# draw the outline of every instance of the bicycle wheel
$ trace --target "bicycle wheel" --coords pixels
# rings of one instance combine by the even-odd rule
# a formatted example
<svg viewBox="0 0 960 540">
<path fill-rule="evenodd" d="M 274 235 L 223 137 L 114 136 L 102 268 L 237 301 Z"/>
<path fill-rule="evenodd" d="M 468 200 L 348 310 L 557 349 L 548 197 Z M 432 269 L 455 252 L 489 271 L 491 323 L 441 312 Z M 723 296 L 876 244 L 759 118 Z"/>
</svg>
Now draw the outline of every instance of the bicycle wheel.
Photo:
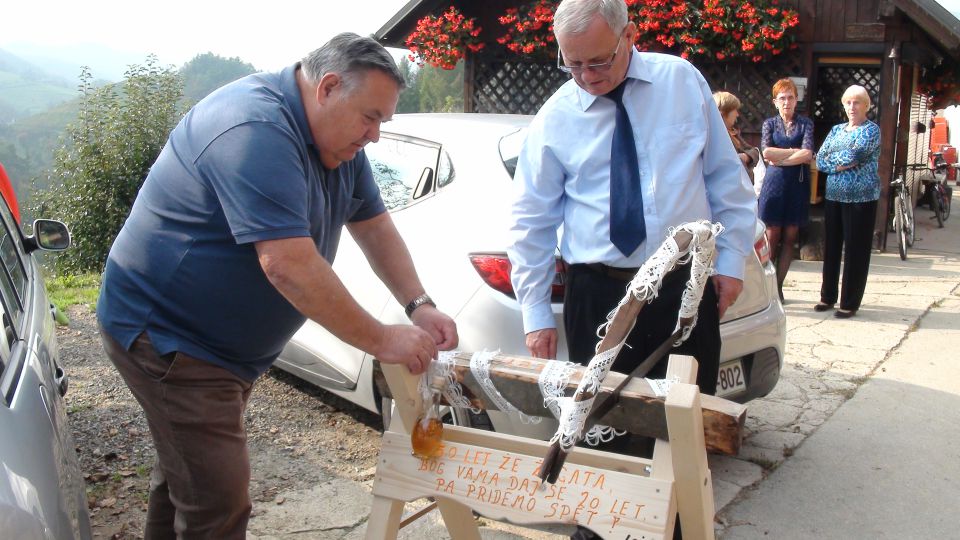
<svg viewBox="0 0 960 540">
<path fill-rule="evenodd" d="M 895 198 L 895 206 L 894 227 L 897 240 L 899 255 L 902 261 L 907 259 L 907 251 L 906 234 L 904 220 L 904 202 L 902 196 L 898 194 Z"/>
<path fill-rule="evenodd" d="M 905 207 L 904 220 L 905 224 L 907 245 L 912 247 L 916 238 L 913 203 L 909 190 L 903 198 L 905 203 Z"/>
<path fill-rule="evenodd" d="M 938 188 L 937 192 L 940 198 L 939 213 L 940 211 L 940 221 L 942 222 L 948 219 L 950 212 L 951 198 L 948 192 L 947 187 L 943 184 L 938 184 Z"/>
<path fill-rule="evenodd" d="M 934 213 L 939 228 L 943 228 L 943 220 L 941 208 L 942 202 L 942 198 L 940 193 L 941 189 L 941 184 L 937 183 L 931 184 L 930 197 L 930 201 L 931 209 Z"/>
</svg>

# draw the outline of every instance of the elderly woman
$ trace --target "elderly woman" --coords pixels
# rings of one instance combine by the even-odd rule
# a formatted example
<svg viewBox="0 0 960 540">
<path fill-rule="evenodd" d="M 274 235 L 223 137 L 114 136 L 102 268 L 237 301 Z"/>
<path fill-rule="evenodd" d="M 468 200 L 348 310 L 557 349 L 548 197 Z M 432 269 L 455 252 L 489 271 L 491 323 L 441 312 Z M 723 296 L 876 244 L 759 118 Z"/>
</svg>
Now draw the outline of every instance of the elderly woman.
<svg viewBox="0 0 960 540">
<path fill-rule="evenodd" d="M 813 122 L 808 118 L 795 114 L 797 103 L 797 88 L 789 78 L 776 81 L 772 89 L 773 103 L 779 114 L 764 121 L 762 129 L 761 144 L 762 155 L 767 165 L 766 171 L 759 199 L 759 216 L 767 225 L 767 239 L 776 262 L 778 288 L 781 300 L 783 300 L 782 285 L 794 257 L 793 250 L 798 238 L 799 228 L 807 223 L 808 217 L 810 172 L 809 164 L 813 156 Z"/>
<path fill-rule="evenodd" d="M 729 134 L 734 147 L 752 183 L 754 182 L 754 176 L 753 169 L 759 161 L 759 149 L 751 145 L 742 138 L 739 131 L 735 126 L 741 105 L 740 101 L 734 94 L 724 91 L 717 91 L 712 95 Z"/>
<path fill-rule="evenodd" d="M 841 255 L 843 260 L 842 292 L 839 296 L 840 307 L 833 315 L 838 318 L 848 318 L 854 316 L 861 304 L 868 274 L 877 204 L 880 194 L 880 182 L 878 174 L 878 161 L 880 149 L 880 128 L 866 117 L 872 101 L 864 87 L 853 84 L 844 93 L 841 99 L 848 121 L 832 128 L 817 154 L 817 165 L 820 171 L 827 174 L 824 212 L 825 224 L 825 243 L 820 302 L 813 307 L 817 311 L 825 311 L 833 308 L 838 298 L 838 281 L 840 277 Z"/>
</svg>

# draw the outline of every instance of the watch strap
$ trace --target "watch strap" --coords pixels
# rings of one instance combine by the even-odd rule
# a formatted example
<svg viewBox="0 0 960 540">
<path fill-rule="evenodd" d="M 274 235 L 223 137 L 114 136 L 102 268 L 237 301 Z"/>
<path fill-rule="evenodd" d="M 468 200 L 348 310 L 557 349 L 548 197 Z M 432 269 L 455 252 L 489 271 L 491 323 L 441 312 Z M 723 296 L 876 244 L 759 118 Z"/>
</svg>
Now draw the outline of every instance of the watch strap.
<svg viewBox="0 0 960 540">
<path fill-rule="evenodd" d="M 425 293 L 416 297 L 408 303 L 405 307 L 405 312 L 408 318 L 409 318 L 416 309 L 424 304 L 428 304 L 436 308 L 435 302 L 430 298 L 430 296 Z"/>
</svg>

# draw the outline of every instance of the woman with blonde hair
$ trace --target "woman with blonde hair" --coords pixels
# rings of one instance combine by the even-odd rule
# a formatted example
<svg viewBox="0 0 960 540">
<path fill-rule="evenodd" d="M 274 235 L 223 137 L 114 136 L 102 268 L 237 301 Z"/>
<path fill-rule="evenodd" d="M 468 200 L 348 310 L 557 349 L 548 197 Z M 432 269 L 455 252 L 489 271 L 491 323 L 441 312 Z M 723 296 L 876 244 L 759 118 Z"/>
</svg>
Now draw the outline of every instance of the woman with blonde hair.
<svg viewBox="0 0 960 540">
<path fill-rule="evenodd" d="M 762 126 L 761 147 L 762 155 L 767 165 L 759 200 L 759 217 L 767 225 L 767 239 L 776 262 L 778 288 L 781 300 L 783 300 L 782 286 L 793 258 L 793 250 L 799 236 L 799 228 L 807 223 L 808 218 L 810 173 L 809 164 L 813 157 L 813 139 L 814 125 L 810 119 L 796 114 L 797 98 L 798 94 L 796 85 L 788 78 L 777 80 L 772 89 L 773 103 L 779 114 L 766 120 Z"/>
<path fill-rule="evenodd" d="M 738 118 L 741 106 L 741 102 L 734 94 L 724 91 L 713 92 L 713 99 L 717 105 L 734 147 L 752 183 L 754 183 L 754 175 L 753 170 L 759 161 L 760 155 L 759 149 L 745 141 L 740 134 L 740 130 L 734 126 Z"/>
<path fill-rule="evenodd" d="M 839 296 L 840 308 L 833 314 L 838 318 L 848 318 L 854 316 L 860 306 L 867 281 L 877 205 L 880 194 L 880 181 L 878 173 L 878 161 L 880 149 L 880 130 L 877 124 L 866 118 L 872 102 L 865 88 L 854 84 L 846 90 L 840 99 L 849 121 L 834 126 L 823 143 L 817 155 L 818 170 L 827 174 L 824 213 L 825 242 L 820 302 L 814 306 L 815 311 L 831 310 L 838 299 L 838 282 L 840 278 L 841 258 L 843 263 L 842 292 Z"/>
</svg>

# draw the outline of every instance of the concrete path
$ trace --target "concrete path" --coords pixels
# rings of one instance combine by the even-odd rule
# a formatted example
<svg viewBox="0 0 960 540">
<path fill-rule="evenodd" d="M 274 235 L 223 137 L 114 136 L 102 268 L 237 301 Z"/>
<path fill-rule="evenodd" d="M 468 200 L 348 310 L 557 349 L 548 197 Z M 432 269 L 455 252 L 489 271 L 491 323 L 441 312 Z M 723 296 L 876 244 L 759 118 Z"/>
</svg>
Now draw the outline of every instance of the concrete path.
<svg viewBox="0 0 960 540">
<path fill-rule="evenodd" d="M 788 458 L 761 481 L 743 490 L 718 513 L 718 532 L 721 539 L 960 538 L 956 528 L 956 505 L 960 498 L 960 360 L 960 222 L 955 216 L 938 230 L 927 209 L 917 209 L 921 238 L 903 262 L 895 253 L 874 255 L 864 304 L 856 318 L 843 321 L 810 310 L 817 299 L 819 263 L 799 263 L 791 273 L 793 285 L 787 294 L 789 375 L 768 399 L 749 409 L 756 430 L 749 439 L 754 461 L 775 458 L 777 441 Z M 803 441 L 790 445 L 791 417 L 793 430 Z M 789 411 L 802 402 L 797 416 Z"/>
</svg>

